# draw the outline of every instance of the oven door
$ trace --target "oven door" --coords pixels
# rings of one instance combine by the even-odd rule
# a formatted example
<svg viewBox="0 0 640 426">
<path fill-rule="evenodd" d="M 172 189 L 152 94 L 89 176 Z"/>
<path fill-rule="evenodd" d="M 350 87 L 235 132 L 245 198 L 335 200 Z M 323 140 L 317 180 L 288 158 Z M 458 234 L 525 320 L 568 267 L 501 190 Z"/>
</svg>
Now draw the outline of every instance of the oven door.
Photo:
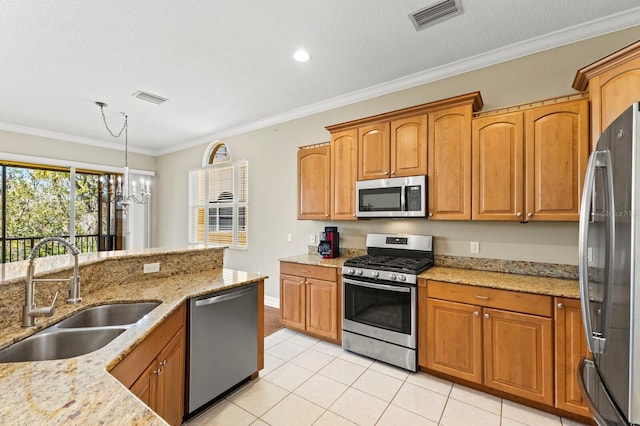
<svg viewBox="0 0 640 426">
<path fill-rule="evenodd" d="M 355 279 L 343 276 L 343 330 L 352 332 L 416 350 L 416 286 L 388 284 L 378 281 L 361 278 Z"/>
</svg>

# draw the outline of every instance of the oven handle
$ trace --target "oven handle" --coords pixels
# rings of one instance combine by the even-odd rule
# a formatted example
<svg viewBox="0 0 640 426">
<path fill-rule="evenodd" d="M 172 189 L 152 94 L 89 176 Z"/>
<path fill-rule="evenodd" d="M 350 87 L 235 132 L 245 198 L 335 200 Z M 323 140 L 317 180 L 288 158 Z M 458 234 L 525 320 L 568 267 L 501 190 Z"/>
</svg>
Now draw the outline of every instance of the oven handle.
<svg viewBox="0 0 640 426">
<path fill-rule="evenodd" d="M 398 292 L 405 293 L 410 293 L 412 288 L 407 287 L 388 285 L 371 283 L 367 282 L 358 281 L 346 278 L 343 278 L 343 284 L 350 284 L 358 286 L 365 287 L 382 290 Z"/>
</svg>

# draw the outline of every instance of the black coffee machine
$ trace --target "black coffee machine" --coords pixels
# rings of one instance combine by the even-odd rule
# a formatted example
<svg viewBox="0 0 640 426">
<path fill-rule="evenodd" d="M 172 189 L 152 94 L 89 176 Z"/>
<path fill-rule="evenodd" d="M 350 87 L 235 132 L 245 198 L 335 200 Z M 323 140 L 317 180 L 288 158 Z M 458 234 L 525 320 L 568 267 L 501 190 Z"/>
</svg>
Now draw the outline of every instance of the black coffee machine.
<svg viewBox="0 0 640 426">
<path fill-rule="evenodd" d="M 340 256 L 339 243 L 339 233 L 336 227 L 325 227 L 325 231 L 320 233 L 320 242 L 318 248 L 318 252 L 322 258 L 335 258 Z"/>
</svg>

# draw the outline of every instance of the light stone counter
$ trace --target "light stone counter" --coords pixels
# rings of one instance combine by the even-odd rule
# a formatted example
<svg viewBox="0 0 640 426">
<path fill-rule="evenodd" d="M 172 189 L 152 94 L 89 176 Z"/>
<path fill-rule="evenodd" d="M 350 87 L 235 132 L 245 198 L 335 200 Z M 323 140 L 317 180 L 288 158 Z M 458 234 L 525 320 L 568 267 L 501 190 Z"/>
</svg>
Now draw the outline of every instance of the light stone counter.
<svg viewBox="0 0 640 426">
<path fill-rule="evenodd" d="M 104 347 L 92 353 L 69 359 L 38 362 L 0 363 L 0 387 L 3 391 L 0 400 L 0 418 L 3 424 L 29 425 L 44 424 L 76 424 L 161 425 L 166 423 L 112 376 L 108 372 L 166 318 L 189 298 L 262 280 L 266 276 L 222 268 L 222 249 L 168 251 L 159 250 L 136 253 L 129 257 L 123 252 L 106 257 L 118 261 L 101 263 L 103 279 L 109 278 L 114 283 L 95 287 L 92 292 L 83 290 L 81 303 L 76 305 L 59 304 L 53 318 L 36 318 L 37 328 L 21 329 L 18 318 L 14 318 L 2 329 L 0 348 L 71 315 L 74 311 L 109 302 L 140 301 L 161 301 L 162 303 L 141 320 Z M 161 274 L 142 274 L 140 261 L 145 263 L 151 260 L 161 261 Z M 87 274 L 96 270 L 81 268 L 81 276 L 88 278 Z M 22 307 L 21 299 L 12 301 Z"/>
</svg>

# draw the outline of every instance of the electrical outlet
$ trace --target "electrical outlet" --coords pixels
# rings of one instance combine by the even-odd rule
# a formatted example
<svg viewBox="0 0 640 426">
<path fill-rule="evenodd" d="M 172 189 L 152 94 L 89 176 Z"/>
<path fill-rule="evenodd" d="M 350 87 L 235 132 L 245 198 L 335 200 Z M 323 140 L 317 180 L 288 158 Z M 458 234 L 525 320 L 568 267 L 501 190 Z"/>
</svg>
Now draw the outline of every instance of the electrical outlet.
<svg viewBox="0 0 640 426">
<path fill-rule="evenodd" d="M 293 241 L 293 237 L 292 233 L 288 233 L 287 236 L 287 240 L 288 242 L 292 242 Z"/>
<path fill-rule="evenodd" d="M 160 264 L 161 263 L 157 262 L 156 263 L 152 263 L 144 264 L 143 269 L 143 273 L 147 274 L 148 273 L 156 273 L 160 271 Z"/>
<path fill-rule="evenodd" d="M 479 243 L 480 242 L 475 241 L 471 241 L 470 244 L 470 253 L 474 254 L 478 254 L 480 250 Z"/>
<path fill-rule="evenodd" d="M 310 234 L 309 238 L 309 242 L 311 245 L 315 245 L 316 243 L 316 235 L 314 234 Z"/>
</svg>

